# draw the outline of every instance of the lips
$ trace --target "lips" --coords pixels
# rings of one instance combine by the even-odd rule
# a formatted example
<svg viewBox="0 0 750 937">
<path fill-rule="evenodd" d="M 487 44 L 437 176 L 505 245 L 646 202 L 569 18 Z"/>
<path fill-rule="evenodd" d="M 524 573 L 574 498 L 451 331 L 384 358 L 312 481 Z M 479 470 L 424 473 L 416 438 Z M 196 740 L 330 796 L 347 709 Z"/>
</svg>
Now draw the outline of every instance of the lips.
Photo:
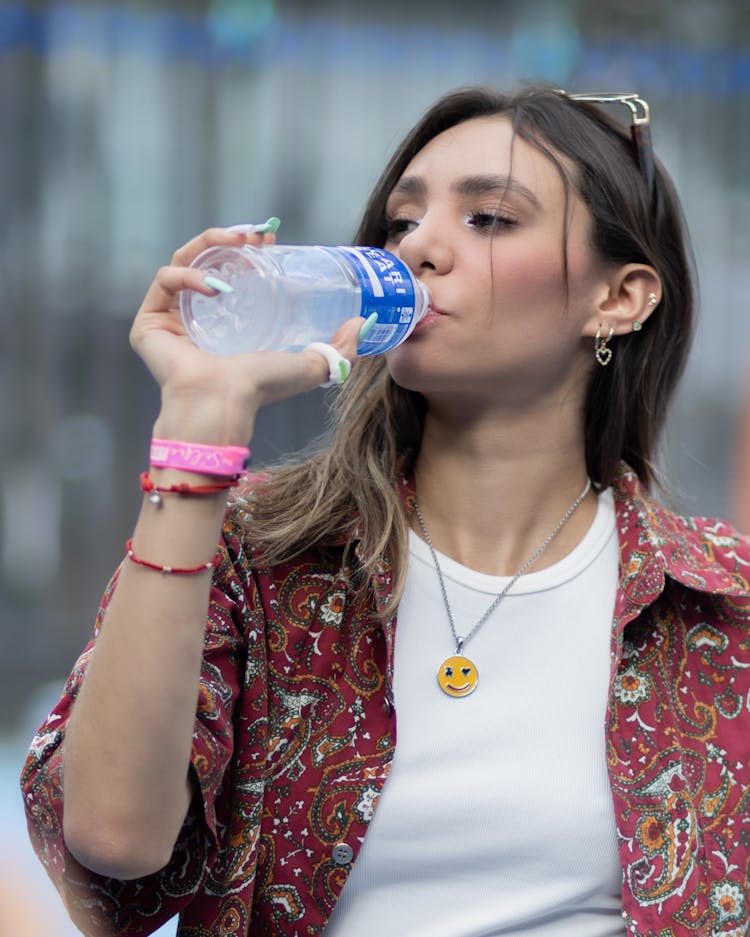
<svg viewBox="0 0 750 937">
<path fill-rule="evenodd" d="M 422 318 L 415 328 L 414 333 L 432 325 L 441 318 L 447 314 L 444 311 L 436 307 L 431 304 L 428 308 L 426 315 Z"/>
</svg>

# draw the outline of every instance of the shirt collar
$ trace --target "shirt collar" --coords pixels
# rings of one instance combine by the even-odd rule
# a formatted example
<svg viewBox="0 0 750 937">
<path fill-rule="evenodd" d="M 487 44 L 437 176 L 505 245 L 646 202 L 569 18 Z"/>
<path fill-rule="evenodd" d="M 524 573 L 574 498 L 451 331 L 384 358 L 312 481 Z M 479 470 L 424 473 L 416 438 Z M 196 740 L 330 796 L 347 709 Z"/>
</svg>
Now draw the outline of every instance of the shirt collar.
<svg viewBox="0 0 750 937">
<path fill-rule="evenodd" d="M 728 523 L 714 518 L 694 518 L 677 515 L 650 497 L 634 471 L 623 462 L 613 484 L 623 580 L 630 580 L 640 565 L 654 565 L 673 580 L 695 590 L 724 595 L 747 596 L 750 588 L 747 577 L 750 566 L 750 550 L 746 538 L 740 537 Z"/>
<path fill-rule="evenodd" d="M 750 544 L 725 522 L 714 518 L 694 518 L 677 515 L 651 497 L 632 468 L 623 462 L 612 485 L 620 550 L 620 611 L 624 616 L 629 609 L 634 613 L 651 602 L 663 591 L 666 577 L 691 589 L 713 594 L 748 597 L 750 593 Z M 414 511 L 415 485 L 413 471 L 403 470 L 397 482 L 400 497 L 408 516 Z M 352 524 L 329 544 L 341 546 L 353 541 L 356 556 L 360 531 L 359 518 L 352 518 Z"/>
</svg>

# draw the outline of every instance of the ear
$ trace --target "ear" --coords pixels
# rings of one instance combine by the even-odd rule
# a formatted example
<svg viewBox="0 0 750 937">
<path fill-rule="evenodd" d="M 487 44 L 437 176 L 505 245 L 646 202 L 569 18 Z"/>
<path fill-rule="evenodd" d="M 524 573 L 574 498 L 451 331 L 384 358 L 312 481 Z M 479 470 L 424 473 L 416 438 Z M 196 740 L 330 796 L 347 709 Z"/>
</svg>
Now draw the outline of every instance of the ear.
<svg viewBox="0 0 750 937">
<path fill-rule="evenodd" d="M 653 267 L 643 264 L 627 264 L 613 269 L 603 285 L 601 296 L 591 317 L 584 326 L 583 335 L 593 338 L 600 329 L 606 334 L 611 326 L 615 335 L 623 335 L 640 328 L 658 306 L 662 297 L 662 286 L 659 276 Z"/>
</svg>

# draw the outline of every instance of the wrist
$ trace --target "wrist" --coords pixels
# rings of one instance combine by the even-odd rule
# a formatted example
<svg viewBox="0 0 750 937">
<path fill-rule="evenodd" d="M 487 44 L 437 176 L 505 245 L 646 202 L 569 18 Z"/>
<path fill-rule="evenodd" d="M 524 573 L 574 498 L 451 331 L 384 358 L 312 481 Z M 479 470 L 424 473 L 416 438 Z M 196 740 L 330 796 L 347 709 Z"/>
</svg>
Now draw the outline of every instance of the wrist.
<svg viewBox="0 0 750 937">
<path fill-rule="evenodd" d="M 247 446 L 252 436 L 256 412 L 253 407 L 231 408 L 225 400 L 216 405 L 204 399 L 194 401 L 194 403 L 163 400 L 161 409 L 154 424 L 152 434 L 154 438 L 177 440 L 206 445 L 221 446 Z"/>
</svg>

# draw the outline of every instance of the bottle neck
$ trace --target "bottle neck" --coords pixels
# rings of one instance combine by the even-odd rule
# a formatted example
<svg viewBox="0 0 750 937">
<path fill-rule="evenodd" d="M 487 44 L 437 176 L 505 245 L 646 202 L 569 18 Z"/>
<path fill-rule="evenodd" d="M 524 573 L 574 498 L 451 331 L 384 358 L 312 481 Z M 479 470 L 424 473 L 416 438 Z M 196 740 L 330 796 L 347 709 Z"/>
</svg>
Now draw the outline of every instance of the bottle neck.
<svg viewBox="0 0 750 937">
<path fill-rule="evenodd" d="M 431 301 L 431 296 L 428 288 L 423 282 L 415 277 L 412 277 L 414 285 L 415 299 L 415 324 L 423 319 L 426 315 L 429 309 Z"/>
</svg>

